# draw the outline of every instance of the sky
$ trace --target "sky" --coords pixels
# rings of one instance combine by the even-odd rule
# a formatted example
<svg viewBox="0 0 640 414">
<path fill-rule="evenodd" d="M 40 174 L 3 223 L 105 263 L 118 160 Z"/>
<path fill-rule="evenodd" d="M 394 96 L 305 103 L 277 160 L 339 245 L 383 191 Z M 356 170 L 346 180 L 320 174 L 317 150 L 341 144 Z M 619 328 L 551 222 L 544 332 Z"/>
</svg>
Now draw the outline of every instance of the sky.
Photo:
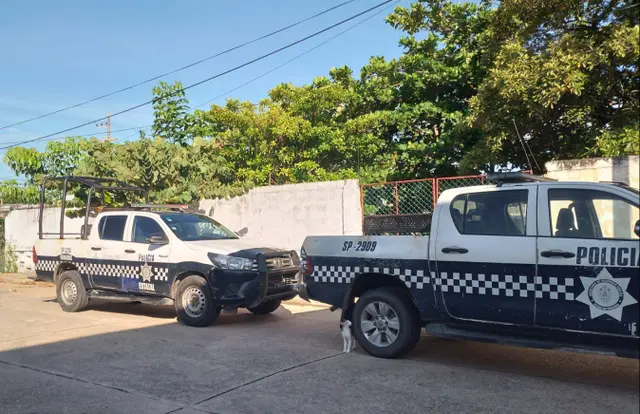
<svg viewBox="0 0 640 414">
<path fill-rule="evenodd" d="M 261 36 L 343 2 L 339 0 L 304 1 L 300 0 L 192 0 L 188 1 L 112 0 L 107 2 L 28 0 L 3 0 L 0 6 L 0 127 L 60 109 L 125 87 L 167 72 Z M 264 98 L 270 89 L 283 81 L 301 85 L 328 74 L 330 68 L 345 65 L 350 66 L 356 75 L 372 56 L 397 57 L 403 52 L 398 42 L 402 34 L 384 22 L 384 18 L 392 11 L 393 7 L 289 64 L 227 95 L 225 93 L 304 52 L 372 14 L 377 10 L 251 65 L 186 91 L 192 107 L 203 104 L 220 95 L 225 96 L 211 103 L 224 104 L 225 97 L 255 101 Z M 306 23 L 259 42 L 161 79 L 171 83 L 177 80 L 188 85 L 229 69 L 320 30 L 377 4 L 383 0 L 357 0 L 352 3 Z M 100 118 L 152 99 L 151 90 L 158 80 L 98 101 L 51 116 L 0 131 L 0 146 L 43 136 Z M 111 131 L 148 125 L 153 122 L 151 105 L 111 118 Z M 62 135 L 104 134 L 105 129 L 92 124 Z M 136 129 L 112 134 L 115 139 L 128 140 L 137 138 Z M 12 178 L 13 174 L 3 163 L 0 167 L 0 179 Z M 44 150 L 46 141 L 24 145 Z M 401 0 L 399 5 L 408 6 L 410 0 Z"/>
</svg>

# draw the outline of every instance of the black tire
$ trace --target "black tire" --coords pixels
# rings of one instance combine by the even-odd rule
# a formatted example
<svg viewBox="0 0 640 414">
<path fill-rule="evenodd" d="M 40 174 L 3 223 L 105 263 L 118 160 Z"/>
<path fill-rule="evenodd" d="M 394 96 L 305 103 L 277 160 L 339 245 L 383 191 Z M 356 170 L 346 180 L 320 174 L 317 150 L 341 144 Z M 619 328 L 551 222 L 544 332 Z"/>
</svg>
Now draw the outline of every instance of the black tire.
<svg viewBox="0 0 640 414">
<path fill-rule="evenodd" d="M 420 320 L 418 312 L 410 297 L 400 288 L 390 288 L 386 287 L 368 291 L 360 297 L 353 310 L 353 333 L 359 344 L 366 352 L 373 356 L 383 358 L 398 358 L 404 356 L 414 348 L 420 338 L 421 328 Z M 399 326 L 399 332 L 397 332 L 397 337 L 390 345 L 377 346 L 368 339 L 361 325 L 363 312 L 367 315 L 369 314 L 364 312 L 366 307 L 375 302 L 380 302 L 384 303 L 391 308 L 398 318 Z"/>
<path fill-rule="evenodd" d="M 254 307 L 247 308 L 250 312 L 256 315 L 264 315 L 269 314 L 275 311 L 279 308 L 281 304 L 281 300 L 268 300 Z"/>
<path fill-rule="evenodd" d="M 203 277 L 197 276 L 188 276 L 178 284 L 176 291 L 174 302 L 179 321 L 189 326 L 198 327 L 208 326 L 214 323 L 217 319 L 220 313 L 221 308 L 214 305 L 211 292 L 207 282 Z M 190 308 L 189 304 L 194 306 Z"/>
<path fill-rule="evenodd" d="M 79 273 L 75 270 L 69 270 L 61 273 L 56 280 L 56 295 L 57 301 L 64 312 L 78 312 L 84 310 L 88 306 L 89 298 L 81 277 Z"/>
</svg>

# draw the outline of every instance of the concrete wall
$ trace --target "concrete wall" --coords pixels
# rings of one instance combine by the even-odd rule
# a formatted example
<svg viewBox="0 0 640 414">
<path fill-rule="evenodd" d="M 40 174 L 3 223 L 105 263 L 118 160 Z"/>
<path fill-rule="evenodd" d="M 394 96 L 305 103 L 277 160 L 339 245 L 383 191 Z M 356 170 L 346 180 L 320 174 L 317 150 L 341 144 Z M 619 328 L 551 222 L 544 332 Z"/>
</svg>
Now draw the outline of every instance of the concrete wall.
<svg viewBox="0 0 640 414">
<path fill-rule="evenodd" d="M 232 230 L 238 231 L 246 227 L 247 232 L 243 239 L 267 245 L 280 246 L 284 248 L 299 250 L 305 237 L 309 235 L 362 235 L 362 217 L 359 185 L 358 180 L 338 181 L 262 187 L 250 190 L 247 194 L 227 200 L 205 200 L 200 203 L 200 209 Z"/>
<path fill-rule="evenodd" d="M 14 247 L 17 256 L 18 268 L 19 272 L 28 272 L 34 269 L 32 258 L 32 248 L 37 238 L 38 232 L 38 217 L 39 211 L 36 207 L 29 209 L 22 209 L 10 211 L 5 219 L 5 236 L 6 244 L 10 244 Z M 58 232 L 61 208 L 50 208 L 45 210 L 43 220 L 43 232 Z M 72 219 L 65 217 L 65 233 L 79 233 L 84 220 L 81 218 Z"/>
<path fill-rule="evenodd" d="M 607 158 L 596 158 L 572 160 L 555 161 L 546 163 L 547 172 L 546 176 L 560 180 L 605 181 L 617 181 L 624 182 L 635 188 L 640 188 L 640 156 L 627 156 L 629 157 Z"/>
</svg>

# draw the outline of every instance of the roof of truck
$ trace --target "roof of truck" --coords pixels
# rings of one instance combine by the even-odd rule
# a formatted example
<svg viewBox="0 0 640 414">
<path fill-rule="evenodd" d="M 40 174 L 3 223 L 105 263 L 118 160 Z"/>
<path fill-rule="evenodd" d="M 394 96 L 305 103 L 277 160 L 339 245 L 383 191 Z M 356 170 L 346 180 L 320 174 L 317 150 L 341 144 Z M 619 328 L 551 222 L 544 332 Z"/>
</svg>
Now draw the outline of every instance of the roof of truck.
<svg viewBox="0 0 640 414">
<path fill-rule="evenodd" d="M 487 174 L 486 179 L 491 182 L 490 184 L 469 186 L 454 188 L 446 190 L 447 193 L 457 193 L 467 191 L 471 189 L 477 190 L 484 188 L 519 187 L 526 187 L 537 186 L 542 184 L 547 185 L 560 185 L 564 186 L 574 184 L 589 184 L 599 186 L 614 186 L 634 193 L 640 196 L 640 190 L 630 186 L 627 183 L 614 181 L 602 181 L 601 182 L 569 180 L 565 181 L 518 172 L 511 173 L 503 173 Z"/>
</svg>

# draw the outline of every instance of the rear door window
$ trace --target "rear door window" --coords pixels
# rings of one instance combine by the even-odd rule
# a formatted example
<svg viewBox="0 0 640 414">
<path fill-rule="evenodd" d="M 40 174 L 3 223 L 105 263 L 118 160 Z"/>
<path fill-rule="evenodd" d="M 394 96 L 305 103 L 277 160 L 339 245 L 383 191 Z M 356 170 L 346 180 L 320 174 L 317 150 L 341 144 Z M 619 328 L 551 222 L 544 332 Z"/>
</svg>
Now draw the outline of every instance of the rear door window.
<svg viewBox="0 0 640 414">
<path fill-rule="evenodd" d="M 460 195 L 452 201 L 450 211 L 451 215 L 459 234 L 476 235 L 522 236 L 526 235 L 528 190 L 504 190 L 502 191 L 482 192 Z"/>
<path fill-rule="evenodd" d="M 101 219 L 99 225 L 99 236 L 101 240 L 121 241 L 123 240 L 124 232 L 127 219 L 127 215 L 109 215 L 111 216 L 106 216 Z"/>
</svg>

